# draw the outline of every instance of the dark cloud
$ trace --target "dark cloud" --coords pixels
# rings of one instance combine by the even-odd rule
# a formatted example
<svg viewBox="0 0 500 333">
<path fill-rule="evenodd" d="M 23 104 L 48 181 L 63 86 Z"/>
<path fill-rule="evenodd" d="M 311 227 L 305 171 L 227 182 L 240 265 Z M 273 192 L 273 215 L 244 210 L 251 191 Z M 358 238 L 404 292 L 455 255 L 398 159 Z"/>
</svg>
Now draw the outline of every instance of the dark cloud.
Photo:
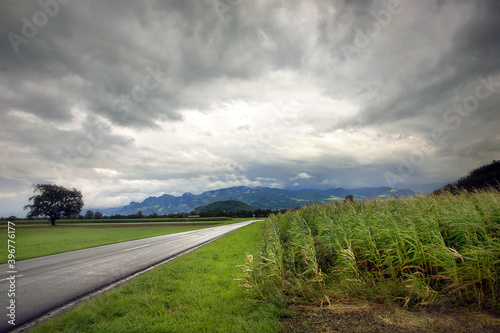
<svg viewBox="0 0 500 333">
<path fill-rule="evenodd" d="M 457 96 L 467 97 L 479 82 L 479 78 L 497 74 L 500 69 L 500 65 L 498 61 L 500 54 L 500 36 L 494 32 L 498 30 L 499 21 L 499 5 L 493 1 L 484 1 L 468 7 L 466 11 L 456 9 L 457 2 L 449 2 L 443 6 L 451 12 L 455 10 L 467 14 L 462 25 L 458 26 L 455 32 L 442 42 L 451 46 L 436 51 L 427 63 L 413 63 L 417 71 L 410 77 L 403 74 L 397 77 L 398 93 L 366 106 L 362 112 L 351 120 L 338 124 L 338 127 L 353 126 L 380 125 L 394 123 L 404 124 L 415 123 L 415 119 L 427 119 L 427 125 L 416 129 L 419 133 L 430 132 L 437 122 L 442 122 L 443 114 Z M 406 37 L 407 44 L 400 47 L 411 46 L 415 41 L 411 36 L 418 40 L 419 36 L 413 30 Z M 425 47 L 428 41 L 428 47 L 436 47 L 433 40 L 427 40 L 418 47 Z M 421 49 L 405 48 L 402 53 L 418 53 Z M 483 114 L 483 102 L 477 114 Z M 438 15 L 433 20 L 441 20 Z M 400 69 L 395 66 L 395 72 Z"/>
<path fill-rule="evenodd" d="M 453 61 L 457 66 L 466 66 L 461 69 L 474 75 L 482 74 L 483 75 L 495 73 L 499 71 L 499 66 L 498 61 L 500 54 L 500 37 L 498 33 L 500 26 L 500 4 L 496 1 L 487 0 L 475 3 L 476 8 L 474 13 L 468 21 L 461 27 L 453 38 L 454 46 L 450 58 L 456 59 Z"/>
<path fill-rule="evenodd" d="M 498 159 L 500 140 L 497 133 L 500 73 L 500 6 L 497 1 L 399 1 L 329 1 L 272 1 L 180 0 L 136 2 L 132 0 L 47 2 L 6 0 L 0 3 L 0 142 L 4 188 L 0 196 L 13 202 L 15 192 L 26 184 L 45 181 L 84 188 L 91 203 L 116 205 L 157 193 L 197 192 L 232 185 L 303 187 L 368 186 L 387 185 L 387 171 L 397 175 L 400 164 L 424 150 L 422 162 L 400 180 L 397 186 L 426 188 L 453 177 L 459 177 L 477 165 Z"/>
</svg>

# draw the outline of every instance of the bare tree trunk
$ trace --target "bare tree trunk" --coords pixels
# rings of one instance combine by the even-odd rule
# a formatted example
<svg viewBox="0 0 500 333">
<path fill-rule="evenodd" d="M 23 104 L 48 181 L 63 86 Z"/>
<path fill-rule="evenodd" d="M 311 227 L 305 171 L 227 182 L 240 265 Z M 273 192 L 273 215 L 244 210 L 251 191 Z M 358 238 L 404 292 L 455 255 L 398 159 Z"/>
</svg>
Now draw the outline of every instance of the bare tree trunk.
<svg viewBox="0 0 500 333">
<path fill-rule="evenodd" d="M 54 217 L 50 217 L 51 221 L 51 225 L 54 226 L 55 226 L 55 224 L 56 218 Z"/>
</svg>

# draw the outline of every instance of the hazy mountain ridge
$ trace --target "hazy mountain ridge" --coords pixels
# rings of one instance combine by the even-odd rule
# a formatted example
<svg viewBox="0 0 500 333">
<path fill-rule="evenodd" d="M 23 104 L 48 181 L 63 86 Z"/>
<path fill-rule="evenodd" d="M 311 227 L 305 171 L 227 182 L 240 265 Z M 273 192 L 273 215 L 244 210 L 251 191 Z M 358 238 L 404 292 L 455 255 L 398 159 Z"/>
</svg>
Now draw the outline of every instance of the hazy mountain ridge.
<svg viewBox="0 0 500 333">
<path fill-rule="evenodd" d="M 132 202 L 128 205 L 121 207 L 101 209 L 95 209 L 107 215 L 119 214 L 124 215 L 136 214 L 139 210 L 144 214 L 151 214 L 155 213 L 162 214 L 189 212 L 193 211 L 197 207 L 207 205 L 219 201 L 237 200 L 245 203 L 257 209 L 270 209 L 272 210 L 294 208 L 315 203 L 330 202 L 344 199 L 346 196 L 351 195 L 359 199 L 375 197 L 402 196 L 407 196 L 415 194 L 413 190 L 403 189 L 403 190 L 384 187 L 350 189 L 336 188 L 325 190 L 304 190 L 296 191 L 283 189 L 263 187 L 257 187 L 253 188 L 242 186 L 207 191 L 197 195 L 188 192 L 180 196 L 174 196 L 165 194 L 158 197 L 149 197 L 141 202 Z"/>
</svg>

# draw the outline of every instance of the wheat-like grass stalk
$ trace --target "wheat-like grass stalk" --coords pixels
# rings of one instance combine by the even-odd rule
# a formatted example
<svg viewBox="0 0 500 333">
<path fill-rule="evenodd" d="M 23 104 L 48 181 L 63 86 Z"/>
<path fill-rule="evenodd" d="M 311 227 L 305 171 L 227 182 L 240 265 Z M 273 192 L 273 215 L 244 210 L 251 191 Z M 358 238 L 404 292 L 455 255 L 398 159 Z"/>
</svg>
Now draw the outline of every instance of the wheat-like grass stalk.
<svg viewBox="0 0 500 333">
<path fill-rule="evenodd" d="M 474 304 L 480 307 L 500 307 L 499 291 L 500 253 L 500 193 L 496 191 L 479 191 L 472 193 L 462 191 L 455 195 L 423 196 L 385 200 L 371 200 L 310 206 L 291 213 L 277 215 L 270 218 L 264 234 L 259 266 L 254 264 L 254 269 L 263 271 L 255 277 L 274 282 L 257 284 L 263 288 L 278 288 L 283 295 L 308 299 L 322 295 L 341 294 L 370 299 L 398 300 L 409 306 L 424 306 L 446 302 Z"/>
</svg>

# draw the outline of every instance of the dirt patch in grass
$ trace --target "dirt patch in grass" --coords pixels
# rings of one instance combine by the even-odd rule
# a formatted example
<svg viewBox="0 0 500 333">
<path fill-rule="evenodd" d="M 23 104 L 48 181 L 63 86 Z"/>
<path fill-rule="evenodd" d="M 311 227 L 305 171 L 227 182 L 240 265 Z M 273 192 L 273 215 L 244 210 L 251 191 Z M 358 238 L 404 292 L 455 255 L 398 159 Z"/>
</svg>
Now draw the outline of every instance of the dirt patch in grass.
<svg viewBox="0 0 500 333">
<path fill-rule="evenodd" d="M 296 305 L 290 306 L 287 310 L 289 316 L 281 321 L 286 332 L 389 332 L 393 333 L 414 332 L 442 332 L 447 333 L 478 332 L 493 333 L 500 332 L 500 318 L 499 314 L 476 311 L 420 311 L 416 312 L 390 308 L 378 305 L 374 305 L 347 303 L 340 303 L 325 307 Z"/>
<path fill-rule="evenodd" d="M 161 227 L 170 226 L 174 227 L 185 226 L 209 226 L 218 225 L 221 223 L 156 223 L 152 224 L 144 223 L 134 224 L 124 223 L 122 224 L 101 224 L 95 225 L 91 224 L 81 225 L 57 225 L 53 226 L 49 225 L 37 226 L 20 226 L 18 225 L 14 228 L 19 229 L 27 229 L 50 228 L 59 228 L 57 229 L 64 228 L 111 228 L 134 227 L 154 227 L 156 226 Z"/>
</svg>

